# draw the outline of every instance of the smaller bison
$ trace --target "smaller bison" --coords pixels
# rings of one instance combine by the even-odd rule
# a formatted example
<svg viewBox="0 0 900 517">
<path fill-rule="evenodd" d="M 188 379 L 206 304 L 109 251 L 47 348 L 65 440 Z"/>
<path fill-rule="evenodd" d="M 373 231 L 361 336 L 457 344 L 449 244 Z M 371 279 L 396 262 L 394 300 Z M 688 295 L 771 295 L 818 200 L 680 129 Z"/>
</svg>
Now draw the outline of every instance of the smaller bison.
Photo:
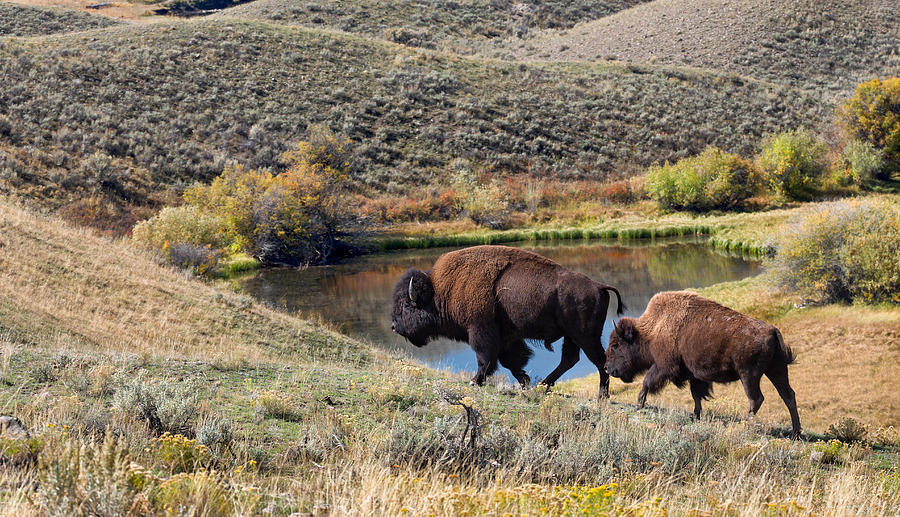
<svg viewBox="0 0 900 517">
<path fill-rule="evenodd" d="M 656 393 L 670 381 L 680 388 L 688 381 L 694 401 L 694 416 L 699 419 L 702 400 L 710 397 L 713 382 L 725 383 L 740 380 L 750 402 L 748 416 L 754 416 L 765 399 L 759 387 L 761 376 L 766 375 L 773 384 L 790 412 L 794 439 L 799 437 L 801 429 L 794 393 L 788 382 L 788 365 L 793 362 L 793 355 L 777 328 L 760 320 L 751 318 L 690 292 L 663 292 L 654 296 L 640 319 L 622 318 L 611 333 L 606 354 L 606 367 L 609 374 L 630 383 L 638 373 L 647 372 L 638 399 L 639 408 L 643 408 L 648 393 Z"/>
<path fill-rule="evenodd" d="M 607 398 L 609 378 L 604 369 L 605 356 L 601 341 L 611 293 L 615 293 L 618 300 L 617 311 L 620 315 L 625 309 L 618 291 L 613 287 L 596 282 L 584 275 L 572 271 L 547 258 L 525 250 L 502 246 L 477 246 L 442 254 L 429 272 L 410 268 L 396 284 L 392 297 L 392 330 L 406 338 L 417 347 L 425 346 L 430 340 L 441 337 L 467 342 L 476 353 L 478 368 L 472 382 L 479 385 L 501 365 L 507 368 L 523 386 L 531 382 L 524 369 L 532 353 L 525 339 L 541 340 L 549 350 L 554 340 L 564 337 L 560 364 L 543 381 L 548 387 L 579 361 L 580 349 L 598 369 L 600 380 L 599 398 Z"/>
</svg>

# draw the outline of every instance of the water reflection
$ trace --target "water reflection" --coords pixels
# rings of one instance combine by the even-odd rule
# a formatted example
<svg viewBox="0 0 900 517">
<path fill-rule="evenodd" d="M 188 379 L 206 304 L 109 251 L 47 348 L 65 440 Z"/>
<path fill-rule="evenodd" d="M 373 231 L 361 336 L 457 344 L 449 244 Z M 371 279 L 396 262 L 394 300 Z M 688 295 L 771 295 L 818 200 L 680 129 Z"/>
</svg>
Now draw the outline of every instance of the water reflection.
<svg viewBox="0 0 900 517">
<path fill-rule="evenodd" d="M 419 350 L 390 331 L 390 295 L 395 282 L 409 266 L 428 270 L 439 255 L 450 250 L 444 248 L 374 254 L 336 265 L 301 269 L 270 269 L 241 281 L 241 290 L 267 302 L 335 323 L 343 331 L 389 349 L 401 349 L 430 366 L 474 373 L 476 366 L 475 356 L 466 344 L 444 340 L 434 342 Z M 619 243 L 598 241 L 528 242 L 513 245 L 537 252 L 596 280 L 617 287 L 623 295 L 630 316 L 640 316 L 652 296 L 659 291 L 705 286 L 720 282 L 739 279 L 759 273 L 759 263 L 715 253 L 702 243 L 681 241 L 662 243 L 639 242 L 626 245 Z M 532 346 L 535 354 L 525 371 L 534 379 L 542 378 L 558 364 L 560 342 L 552 353 L 539 346 Z M 562 379 L 587 375 L 596 371 L 592 364 L 583 357 Z M 604 334 L 604 344 L 611 326 L 611 311 Z M 501 367 L 499 372 L 508 376 L 507 371 Z"/>
</svg>

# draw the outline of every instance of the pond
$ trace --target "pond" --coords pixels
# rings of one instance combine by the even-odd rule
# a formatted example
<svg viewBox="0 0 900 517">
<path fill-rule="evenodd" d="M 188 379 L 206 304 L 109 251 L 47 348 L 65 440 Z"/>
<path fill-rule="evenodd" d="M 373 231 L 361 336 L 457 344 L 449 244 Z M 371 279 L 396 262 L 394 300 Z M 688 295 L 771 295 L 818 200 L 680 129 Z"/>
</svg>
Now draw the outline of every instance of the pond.
<svg viewBox="0 0 900 517">
<path fill-rule="evenodd" d="M 429 269 L 438 256 L 455 248 L 440 248 L 372 254 L 334 265 L 296 269 L 268 269 L 241 280 L 239 288 L 245 293 L 292 312 L 298 311 L 306 317 L 330 322 L 343 332 L 391 350 L 399 349 L 428 366 L 475 374 L 476 357 L 467 344 L 445 340 L 435 341 L 423 348 L 416 348 L 390 330 L 391 293 L 394 285 L 407 268 Z M 640 316 L 655 292 L 702 287 L 721 282 L 741 279 L 759 273 L 762 269 L 758 262 L 714 252 L 701 240 L 637 241 L 623 244 L 617 241 L 580 240 L 514 243 L 510 245 L 534 251 L 596 280 L 616 287 L 622 294 L 628 309 L 626 316 Z M 561 342 L 554 344 L 554 353 L 533 342 L 534 355 L 526 368 L 533 381 L 545 377 L 559 362 Z M 581 360 L 562 379 L 581 377 L 596 372 L 595 368 L 582 354 Z M 611 302 L 603 339 L 605 345 L 612 326 L 615 302 Z M 500 366 L 497 373 L 511 377 L 508 371 Z"/>
</svg>

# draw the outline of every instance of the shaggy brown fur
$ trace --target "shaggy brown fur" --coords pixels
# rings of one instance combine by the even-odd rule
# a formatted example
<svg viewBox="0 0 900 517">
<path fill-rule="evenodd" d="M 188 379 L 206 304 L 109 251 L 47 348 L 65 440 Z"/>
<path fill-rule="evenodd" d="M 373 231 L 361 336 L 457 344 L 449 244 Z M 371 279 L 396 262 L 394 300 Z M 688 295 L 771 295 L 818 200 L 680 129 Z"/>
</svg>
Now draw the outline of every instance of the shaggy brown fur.
<svg viewBox="0 0 900 517">
<path fill-rule="evenodd" d="M 608 397 L 608 377 L 603 368 L 605 360 L 601 338 L 609 303 L 609 290 L 618 296 L 618 314 L 623 313 L 624 306 L 617 290 L 566 268 L 544 257 L 528 251 L 504 246 L 477 246 L 443 254 L 438 258 L 431 271 L 408 270 L 396 285 L 393 295 L 392 328 L 418 346 L 424 346 L 429 340 L 441 336 L 468 342 L 478 357 L 478 370 L 472 381 L 480 385 L 496 368 L 498 363 L 509 369 L 522 385 L 531 382 L 523 368 L 532 354 L 524 339 L 541 339 L 547 345 L 564 336 L 561 364 L 542 382 L 550 386 L 579 360 L 579 347 L 597 367 L 601 375 L 600 397 Z"/>
<path fill-rule="evenodd" d="M 688 381 L 695 404 L 694 413 L 696 418 L 700 417 L 702 399 L 710 397 L 713 382 L 723 383 L 741 380 L 750 403 L 748 416 L 754 415 L 764 401 L 759 382 L 763 373 L 771 380 L 790 411 L 794 438 L 799 437 L 801 429 L 794 393 L 788 382 L 788 365 L 793 362 L 793 355 L 777 328 L 764 322 L 747 316 L 690 292 L 665 292 L 654 295 L 640 319 L 623 318 L 611 333 L 606 354 L 608 373 L 630 383 L 636 374 L 647 371 L 638 400 L 639 407 L 644 407 L 647 394 L 659 391 L 670 381 L 680 388 Z"/>
</svg>

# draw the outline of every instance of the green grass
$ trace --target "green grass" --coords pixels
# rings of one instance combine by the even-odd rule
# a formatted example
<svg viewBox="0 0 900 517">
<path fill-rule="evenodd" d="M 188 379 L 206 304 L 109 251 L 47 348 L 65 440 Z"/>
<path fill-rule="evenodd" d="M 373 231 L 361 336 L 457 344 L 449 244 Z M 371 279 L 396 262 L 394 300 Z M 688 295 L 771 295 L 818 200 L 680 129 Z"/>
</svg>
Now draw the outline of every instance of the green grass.
<svg viewBox="0 0 900 517">
<path fill-rule="evenodd" d="M 37 7 L 0 1 L 0 37 L 7 36 L 17 36 L 24 37 L 84 31 L 116 25 L 121 23 L 111 18 L 72 10 L 60 8 Z"/>
<path fill-rule="evenodd" d="M 383 251 L 406 249 L 489 244 L 498 244 L 523 241 L 544 240 L 605 239 L 616 239 L 625 240 L 708 235 L 716 229 L 703 225 L 688 225 L 686 226 L 671 226 L 624 228 L 589 228 L 533 229 L 488 231 L 466 234 L 435 236 L 382 237 L 375 241 L 379 249 Z"/>
<path fill-rule="evenodd" d="M 0 191 L 46 200 L 54 208 L 80 199 L 64 211 L 72 220 L 128 216 L 122 206 L 165 204 L 183 185 L 214 178 L 229 159 L 257 167 L 278 167 L 280 153 L 304 135 L 307 124 L 321 124 L 352 139 L 355 152 L 354 179 L 373 192 L 402 192 L 411 184 L 443 182 L 451 160 L 460 157 L 500 174 L 522 174 L 568 179 L 607 179 L 644 165 L 697 152 L 709 144 L 750 155 L 761 135 L 798 125 L 817 125 L 824 112 L 820 101 L 779 86 L 720 75 L 655 66 L 518 64 L 458 57 L 369 40 L 346 34 L 231 19 L 123 26 L 84 34 L 4 41 L 0 53 L 0 73 L 17 86 L 0 91 Z"/>
<path fill-rule="evenodd" d="M 678 212 L 658 217 L 643 215 L 611 219 L 600 224 L 591 224 L 566 228 L 529 228 L 506 230 L 484 230 L 457 234 L 401 235 L 387 235 L 374 238 L 373 243 L 379 250 L 387 250 L 504 243 L 520 241 L 542 240 L 589 239 L 609 239 L 628 240 L 691 236 L 708 236 L 707 242 L 712 248 L 726 252 L 743 254 L 758 257 L 771 254 L 774 250 L 779 225 L 807 205 L 798 205 L 792 208 L 742 213 L 719 213 L 715 215 L 696 215 Z"/>
<path fill-rule="evenodd" d="M 219 262 L 220 273 L 224 278 L 229 278 L 258 269 L 261 265 L 258 260 L 243 253 L 239 253 L 231 256 Z"/>
</svg>

